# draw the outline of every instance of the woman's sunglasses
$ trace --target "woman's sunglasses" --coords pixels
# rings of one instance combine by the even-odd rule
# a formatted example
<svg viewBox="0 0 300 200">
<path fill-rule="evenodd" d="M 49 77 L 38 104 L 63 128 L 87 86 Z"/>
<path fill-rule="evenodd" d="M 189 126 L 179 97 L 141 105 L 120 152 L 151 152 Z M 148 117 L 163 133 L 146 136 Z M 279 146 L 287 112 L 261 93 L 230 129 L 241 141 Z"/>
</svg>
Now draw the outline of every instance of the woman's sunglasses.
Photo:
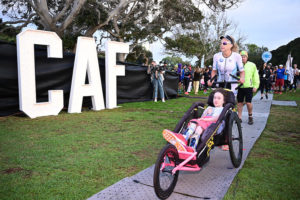
<svg viewBox="0 0 300 200">
<path fill-rule="evenodd" d="M 226 45 L 231 43 L 227 42 L 221 42 L 222 45 L 226 46 Z"/>
</svg>

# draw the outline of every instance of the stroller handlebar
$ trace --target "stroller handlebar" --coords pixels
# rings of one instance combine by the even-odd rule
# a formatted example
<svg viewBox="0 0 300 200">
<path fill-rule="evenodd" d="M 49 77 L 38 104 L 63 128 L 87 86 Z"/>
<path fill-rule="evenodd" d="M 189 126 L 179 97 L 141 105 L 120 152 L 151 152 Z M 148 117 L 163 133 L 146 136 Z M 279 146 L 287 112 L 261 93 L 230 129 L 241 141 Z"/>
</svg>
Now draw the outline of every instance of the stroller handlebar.
<svg viewBox="0 0 300 200">
<path fill-rule="evenodd" d="M 240 78 L 234 75 L 230 74 L 229 75 L 238 81 L 221 81 L 215 82 L 215 78 L 216 80 L 218 75 L 216 74 L 210 81 L 215 83 L 216 84 L 226 84 L 224 85 L 229 84 L 237 84 L 241 82 L 239 82 Z M 237 88 L 236 86 L 236 90 L 240 88 L 243 84 L 240 84 Z"/>
</svg>

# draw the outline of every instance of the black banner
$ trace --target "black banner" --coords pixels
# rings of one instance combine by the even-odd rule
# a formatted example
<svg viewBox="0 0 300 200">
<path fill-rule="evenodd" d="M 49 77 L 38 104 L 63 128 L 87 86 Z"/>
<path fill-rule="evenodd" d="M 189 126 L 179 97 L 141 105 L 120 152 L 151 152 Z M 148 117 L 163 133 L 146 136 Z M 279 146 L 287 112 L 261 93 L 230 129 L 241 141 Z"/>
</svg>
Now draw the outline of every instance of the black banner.
<svg viewBox="0 0 300 200">
<path fill-rule="evenodd" d="M 47 58 L 47 53 L 46 46 L 35 46 L 35 65 L 37 102 L 44 102 L 48 101 L 48 90 L 63 90 L 64 94 L 64 107 L 67 108 L 69 100 L 75 55 L 72 53 L 64 53 L 62 59 L 52 58 Z M 18 74 L 16 45 L 0 41 L 0 116 L 5 116 L 20 112 L 19 107 Z M 117 63 L 125 65 L 125 76 L 117 77 L 117 103 L 145 101 L 152 100 L 153 90 L 149 75 L 147 73 L 147 67 L 128 63 Z M 173 98 L 177 96 L 178 82 L 178 76 L 173 72 L 166 71 L 164 84 L 165 90 L 169 98 Z M 102 84 L 103 93 L 105 102 L 105 61 L 106 60 L 99 58 L 99 66 Z M 92 107 L 91 98 L 89 97 L 84 97 L 83 106 L 86 107 Z"/>
</svg>

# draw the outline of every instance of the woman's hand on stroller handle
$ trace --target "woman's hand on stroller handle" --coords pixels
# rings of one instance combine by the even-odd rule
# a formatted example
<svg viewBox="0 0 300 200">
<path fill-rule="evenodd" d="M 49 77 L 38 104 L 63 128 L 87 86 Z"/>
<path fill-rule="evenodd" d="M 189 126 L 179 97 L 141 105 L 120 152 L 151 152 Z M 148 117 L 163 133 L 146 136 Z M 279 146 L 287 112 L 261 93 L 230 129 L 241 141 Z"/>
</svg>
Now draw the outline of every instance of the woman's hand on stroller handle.
<svg viewBox="0 0 300 200">
<path fill-rule="evenodd" d="M 215 83 L 215 79 L 216 80 L 218 75 L 217 74 L 209 80 L 210 84 L 210 87 L 214 81 L 215 84 L 236 84 L 240 83 L 240 84 L 237 88 L 236 86 L 236 90 L 240 88 L 243 84 L 244 80 L 242 80 L 238 77 L 234 75 L 230 74 L 229 75 L 238 81 L 224 81 L 226 80 L 222 81 L 216 81 Z"/>
</svg>

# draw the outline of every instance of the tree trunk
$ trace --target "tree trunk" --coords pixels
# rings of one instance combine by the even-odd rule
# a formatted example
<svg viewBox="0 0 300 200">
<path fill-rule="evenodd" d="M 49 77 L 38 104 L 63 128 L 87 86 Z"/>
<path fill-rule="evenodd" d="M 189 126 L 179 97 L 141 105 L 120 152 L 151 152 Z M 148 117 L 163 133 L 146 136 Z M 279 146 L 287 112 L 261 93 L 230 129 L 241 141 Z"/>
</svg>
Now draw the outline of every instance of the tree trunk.
<svg viewBox="0 0 300 200">
<path fill-rule="evenodd" d="M 125 62 L 126 56 L 126 54 L 122 53 L 117 53 L 117 61 L 124 62 Z M 122 38 L 117 39 L 120 41 L 118 42 L 124 42 L 124 39 Z"/>
</svg>

